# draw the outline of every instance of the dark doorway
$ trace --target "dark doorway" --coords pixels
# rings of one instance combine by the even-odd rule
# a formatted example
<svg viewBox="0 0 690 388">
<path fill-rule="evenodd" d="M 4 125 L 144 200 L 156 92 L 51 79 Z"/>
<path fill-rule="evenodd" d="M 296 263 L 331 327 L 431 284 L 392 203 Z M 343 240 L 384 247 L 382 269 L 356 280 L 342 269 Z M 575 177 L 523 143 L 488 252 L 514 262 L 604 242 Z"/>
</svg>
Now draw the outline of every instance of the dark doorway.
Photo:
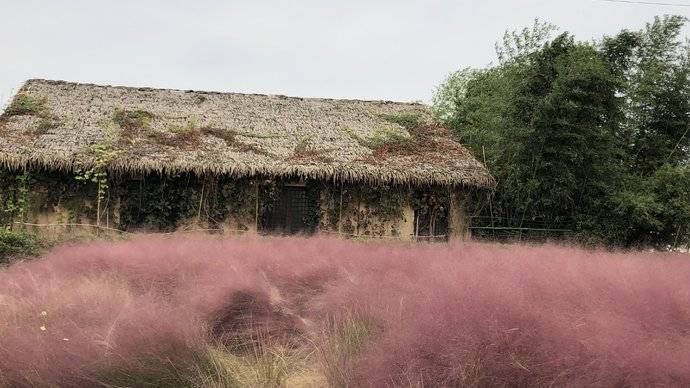
<svg viewBox="0 0 690 388">
<path fill-rule="evenodd" d="M 277 198 L 265 218 L 265 223 L 263 226 L 263 230 L 270 233 L 289 234 L 297 234 L 307 232 L 307 227 L 304 221 L 308 206 L 307 199 L 307 191 L 305 186 L 292 186 L 288 185 L 281 188 Z"/>
</svg>

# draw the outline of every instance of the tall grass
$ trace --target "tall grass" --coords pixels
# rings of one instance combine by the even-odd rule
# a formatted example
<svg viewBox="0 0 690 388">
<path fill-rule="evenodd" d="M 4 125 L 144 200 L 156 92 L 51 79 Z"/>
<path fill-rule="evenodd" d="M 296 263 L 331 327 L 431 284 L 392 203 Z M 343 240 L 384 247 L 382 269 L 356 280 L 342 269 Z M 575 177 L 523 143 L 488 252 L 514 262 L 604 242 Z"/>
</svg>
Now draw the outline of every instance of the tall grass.
<svg viewBox="0 0 690 388">
<path fill-rule="evenodd" d="M 338 319 L 327 319 L 321 333 L 314 345 L 318 355 L 318 361 L 325 379 L 329 386 L 342 387 L 350 385 L 357 373 L 354 369 L 354 361 L 365 351 L 368 346 L 372 346 L 377 336 L 381 334 L 382 329 L 379 324 L 366 315 L 355 313 L 345 314 Z"/>
<path fill-rule="evenodd" d="M 254 239 L 217 239 L 206 237 L 169 238 L 146 236 L 127 241 L 57 247 L 38 260 L 18 263 L 0 271 L 0 386 L 186 386 L 190 387 L 281 386 L 681 386 L 690 384 L 690 263 L 687 255 L 590 251 L 568 247 L 482 244 L 422 245 L 357 243 L 324 238 Z"/>
</svg>

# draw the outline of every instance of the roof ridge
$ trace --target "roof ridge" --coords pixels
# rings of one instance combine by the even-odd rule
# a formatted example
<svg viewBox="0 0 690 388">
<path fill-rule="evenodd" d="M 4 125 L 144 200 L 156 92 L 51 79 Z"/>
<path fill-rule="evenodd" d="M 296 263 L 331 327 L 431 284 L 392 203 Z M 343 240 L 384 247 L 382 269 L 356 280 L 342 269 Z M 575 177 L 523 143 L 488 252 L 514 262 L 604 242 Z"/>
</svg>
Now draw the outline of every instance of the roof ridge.
<svg viewBox="0 0 690 388">
<path fill-rule="evenodd" d="M 292 96 L 277 94 L 249 93 L 212 91 L 170 88 L 148 87 L 144 87 L 117 85 L 107 85 L 91 83 L 35 78 L 26 80 L 20 89 L 32 83 L 40 83 L 58 85 L 73 85 L 94 87 L 146 91 L 167 91 L 204 94 L 219 95 L 227 95 L 250 96 L 281 98 L 299 100 L 326 101 L 341 102 L 351 102 L 374 103 L 408 105 L 428 109 L 426 104 L 419 102 L 408 102 L 388 100 L 375 100 L 335 98 L 308 97 Z"/>
</svg>

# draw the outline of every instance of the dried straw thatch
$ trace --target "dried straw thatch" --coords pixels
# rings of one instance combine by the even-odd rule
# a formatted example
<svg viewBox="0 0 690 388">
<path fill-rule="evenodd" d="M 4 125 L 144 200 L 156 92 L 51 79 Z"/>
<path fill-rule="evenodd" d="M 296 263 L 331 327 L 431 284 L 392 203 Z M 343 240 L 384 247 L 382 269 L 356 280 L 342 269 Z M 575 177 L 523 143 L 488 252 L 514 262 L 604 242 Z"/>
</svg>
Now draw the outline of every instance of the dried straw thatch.
<svg viewBox="0 0 690 388">
<path fill-rule="evenodd" d="M 36 166 L 68 171 L 94 163 L 93 144 L 103 144 L 117 152 L 108 165 L 112 173 L 149 172 L 173 173 L 187 171 L 203 174 L 257 175 L 410 184 L 462 185 L 484 187 L 492 185 L 493 179 L 485 168 L 443 128 L 431 125 L 428 111 L 424 105 L 394 102 L 322 99 L 263 95 L 117 87 L 43 80 L 30 80 L 25 83 L 0 119 L 0 163 L 13 169 Z"/>
</svg>

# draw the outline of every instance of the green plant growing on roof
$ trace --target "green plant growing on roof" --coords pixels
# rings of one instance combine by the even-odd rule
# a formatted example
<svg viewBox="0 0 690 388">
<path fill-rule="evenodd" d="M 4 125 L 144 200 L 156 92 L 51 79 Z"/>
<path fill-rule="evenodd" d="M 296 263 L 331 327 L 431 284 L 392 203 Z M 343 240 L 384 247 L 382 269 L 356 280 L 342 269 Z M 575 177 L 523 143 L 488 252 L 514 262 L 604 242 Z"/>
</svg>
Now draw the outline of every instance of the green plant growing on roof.
<svg viewBox="0 0 690 388">
<path fill-rule="evenodd" d="M 147 129 L 150 127 L 150 123 L 154 116 L 153 114 L 147 111 L 139 109 L 135 110 L 128 110 L 116 108 L 112 118 L 113 122 L 123 129 L 131 130 L 142 129 Z"/>
<path fill-rule="evenodd" d="M 410 142 L 412 138 L 409 134 L 400 131 L 395 128 L 387 127 L 375 129 L 375 130 L 371 136 L 367 138 L 369 145 L 370 143 L 370 148 L 377 148 L 387 144 L 396 143 L 405 143 Z"/>
<path fill-rule="evenodd" d="M 40 120 L 36 128 L 30 133 L 39 134 L 44 133 L 51 129 L 57 128 L 60 124 L 60 122 L 57 118 L 50 114 L 47 104 L 47 97 L 37 98 L 22 93 L 15 98 L 3 113 L 2 117 L 7 118 L 13 116 L 35 116 L 41 119 Z"/>
<path fill-rule="evenodd" d="M 319 154 L 323 151 L 318 150 L 313 143 L 311 136 L 303 136 L 297 144 L 294 149 L 294 153 L 296 157 L 302 157 L 314 156 Z"/>
<path fill-rule="evenodd" d="M 408 130 L 414 129 L 423 123 L 423 119 L 421 113 L 411 112 L 401 112 L 403 113 L 383 114 L 378 115 L 383 119 L 391 123 L 399 125 Z"/>
<path fill-rule="evenodd" d="M 45 97 L 38 99 L 23 93 L 17 95 L 17 96 L 4 111 L 3 116 L 7 117 L 14 116 L 30 115 L 41 116 L 47 115 L 47 109 L 46 105 L 47 101 Z"/>
<path fill-rule="evenodd" d="M 166 130 L 176 135 L 185 135 L 199 130 L 197 124 L 197 120 L 195 116 L 192 116 L 188 118 L 183 126 L 176 125 L 170 123 L 166 124 Z"/>
<path fill-rule="evenodd" d="M 346 128 L 345 131 L 355 140 L 361 145 L 371 149 L 376 149 L 389 144 L 402 144 L 410 142 L 412 138 L 410 135 L 393 127 L 376 128 L 370 136 L 362 136 L 357 133 L 351 128 Z"/>
</svg>

